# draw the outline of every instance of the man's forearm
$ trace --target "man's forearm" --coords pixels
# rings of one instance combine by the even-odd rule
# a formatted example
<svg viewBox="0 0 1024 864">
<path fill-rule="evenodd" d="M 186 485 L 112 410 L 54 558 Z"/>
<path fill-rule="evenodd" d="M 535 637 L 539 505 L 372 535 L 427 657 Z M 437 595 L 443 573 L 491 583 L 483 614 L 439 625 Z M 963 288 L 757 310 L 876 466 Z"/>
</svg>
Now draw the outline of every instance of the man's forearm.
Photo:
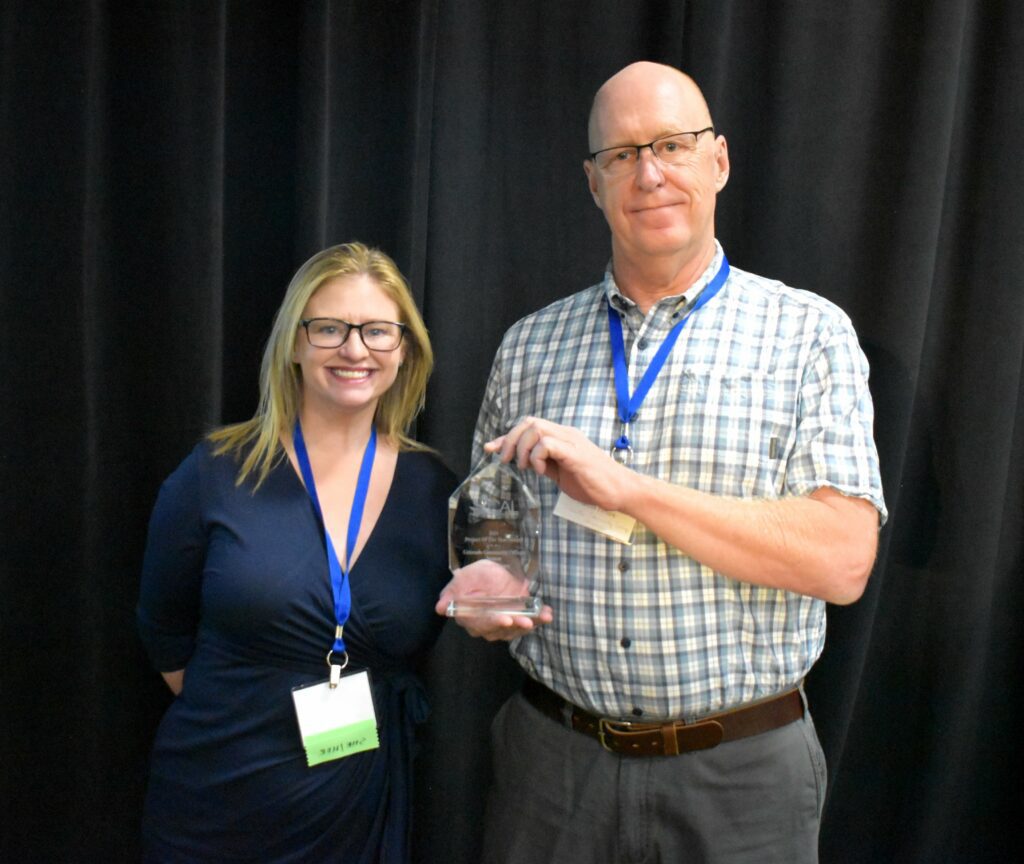
<svg viewBox="0 0 1024 864">
<path fill-rule="evenodd" d="M 771 500 L 747 500 L 712 495 L 636 474 L 635 480 L 624 493 L 622 511 L 633 517 L 663 540 L 706 566 L 736 580 L 796 592 L 839 604 L 852 603 L 861 596 L 871 571 L 877 547 L 878 515 L 873 505 L 865 500 L 845 496 L 826 486 L 808 496 Z"/>
</svg>

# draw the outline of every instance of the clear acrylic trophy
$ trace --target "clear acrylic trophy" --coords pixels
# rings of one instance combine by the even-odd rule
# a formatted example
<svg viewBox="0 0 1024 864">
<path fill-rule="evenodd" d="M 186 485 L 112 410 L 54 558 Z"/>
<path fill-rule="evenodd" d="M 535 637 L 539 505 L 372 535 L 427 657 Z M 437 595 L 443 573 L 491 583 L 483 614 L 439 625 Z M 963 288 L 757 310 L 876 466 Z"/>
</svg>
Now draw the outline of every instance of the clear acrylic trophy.
<svg viewBox="0 0 1024 864">
<path fill-rule="evenodd" d="M 538 617 L 544 604 L 538 595 L 540 516 L 539 502 L 515 464 L 503 463 L 496 455 L 483 460 L 449 498 L 448 538 L 449 542 L 449 565 L 452 570 L 487 558 L 502 565 L 514 576 L 521 590 L 502 596 L 471 595 L 450 602 L 447 608 L 447 617 L 464 617 L 491 614 Z"/>
</svg>

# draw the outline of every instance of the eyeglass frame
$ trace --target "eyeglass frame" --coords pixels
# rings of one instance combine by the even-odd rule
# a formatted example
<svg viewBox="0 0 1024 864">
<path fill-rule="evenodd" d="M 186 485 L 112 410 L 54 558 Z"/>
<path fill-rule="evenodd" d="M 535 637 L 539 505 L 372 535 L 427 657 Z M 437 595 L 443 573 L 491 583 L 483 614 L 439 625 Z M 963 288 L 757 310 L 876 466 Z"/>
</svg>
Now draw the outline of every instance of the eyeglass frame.
<svg viewBox="0 0 1024 864">
<path fill-rule="evenodd" d="M 699 144 L 700 136 L 709 131 L 716 135 L 715 125 L 711 125 L 702 129 L 693 131 L 679 131 L 658 137 L 650 142 L 638 145 L 619 145 L 600 149 L 589 154 L 588 158 L 601 170 L 607 170 L 598 164 L 596 157 L 602 153 L 614 150 L 634 149 L 636 153 L 637 165 L 639 165 L 641 151 L 646 148 L 650 149 L 655 159 L 661 164 L 672 167 L 673 163 L 664 162 L 654 149 L 653 145 L 663 140 L 681 135 L 695 135 L 695 142 Z"/>
<path fill-rule="evenodd" d="M 353 330 L 358 331 L 360 340 L 366 350 L 387 353 L 397 350 L 401 345 L 408 326 L 404 323 L 382 320 L 367 321 L 360 324 L 355 324 L 342 319 L 332 318 L 328 316 L 319 316 L 312 318 L 299 320 L 298 324 L 304 328 L 307 337 L 307 341 L 312 347 L 327 350 L 335 350 L 341 348 L 347 341 Z M 313 343 L 310 336 L 308 326 L 315 321 L 334 321 L 348 328 L 339 344 L 335 346 L 319 346 Z M 393 348 L 386 349 L 378 348 L 372 348 L 366 344 L 362 331 L 362 327 L 375 324 L 390 324 L 399 328 L 399 339 Z"/>
</svg>

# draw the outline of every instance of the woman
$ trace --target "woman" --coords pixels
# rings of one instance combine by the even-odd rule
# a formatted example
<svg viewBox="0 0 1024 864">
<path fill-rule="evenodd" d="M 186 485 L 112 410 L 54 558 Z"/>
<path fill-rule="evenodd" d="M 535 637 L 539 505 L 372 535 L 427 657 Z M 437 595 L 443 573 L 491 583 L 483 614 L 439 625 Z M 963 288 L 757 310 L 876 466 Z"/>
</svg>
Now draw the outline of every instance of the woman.
<svg viewBox="0 0 1024 864">
<path fill-rule="evenodd" d="M 154 663 L 176 695 L 157 732 L 144 820 L 144 849 L 148 861 L 397 862 L 407 861 L 413 728 L 426 717 L 422 690 L 412 670 L 435 639 L 442 621 L 432 609 L 447 578 L 446 501 L 456 479 L 437 459 L 405 434 L 422 403 L 433 359 L 428 337 L 404 279 L 388 256 L 354 242 L 324 250 L 305 263 L 293 277 L 275 322 L 262 362 L 259 409 L 250 421 L 214 431 L 163 484 L 151 521 L 138 610 L 140 632 Z M 369 687 L 374 705 L 348 716 Z"/>
</svg>

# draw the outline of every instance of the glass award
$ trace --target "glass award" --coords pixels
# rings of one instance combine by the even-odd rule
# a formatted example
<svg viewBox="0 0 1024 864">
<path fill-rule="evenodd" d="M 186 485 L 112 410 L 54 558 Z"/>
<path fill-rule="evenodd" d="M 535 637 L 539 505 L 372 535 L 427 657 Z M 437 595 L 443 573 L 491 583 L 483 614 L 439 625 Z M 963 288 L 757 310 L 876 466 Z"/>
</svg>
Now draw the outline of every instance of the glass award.
<svg viewBox="0 0 1024 864">
<path fill-rule="evenodd" d="M 540 507 L 522 472 L 513 464 L 502 462 L 496 455 L 483 460 L 450 497 L 448 519 L 449 565 L 452 570 L 487 558 L 505 567 L 514 578 L 514 589 L 503 596 L 471 595 L 451 601 L 447 608 L 447 617 L 465 617 L 492 614 L 537 617 L 543 608 L 543 602 L 537 593 L 539 572 Z"/>
</svg>

